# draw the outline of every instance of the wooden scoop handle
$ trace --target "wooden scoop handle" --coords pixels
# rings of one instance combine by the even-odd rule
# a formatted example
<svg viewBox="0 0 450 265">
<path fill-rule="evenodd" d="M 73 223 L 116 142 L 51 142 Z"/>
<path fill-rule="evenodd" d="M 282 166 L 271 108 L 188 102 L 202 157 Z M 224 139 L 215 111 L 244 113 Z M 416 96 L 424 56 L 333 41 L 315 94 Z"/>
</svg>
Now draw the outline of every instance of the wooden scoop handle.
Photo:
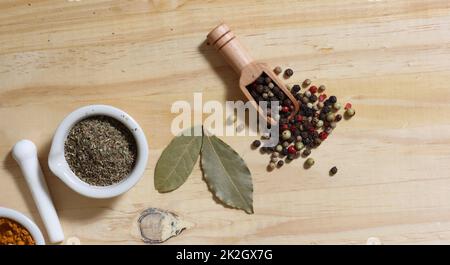
<svg viewBox="0 0 450 265">
<path fill-rule="evenodd" d="M 215 28 L 207 35 L 207 39 L 209 44 L 214 46 L 218 51 L 238 74 L 240 75 L 243 68 L 252 62 L 253 60 L 247 51 L 242 45 L 234 34 L 226 24 L 221 24 Z"/>
</svg>

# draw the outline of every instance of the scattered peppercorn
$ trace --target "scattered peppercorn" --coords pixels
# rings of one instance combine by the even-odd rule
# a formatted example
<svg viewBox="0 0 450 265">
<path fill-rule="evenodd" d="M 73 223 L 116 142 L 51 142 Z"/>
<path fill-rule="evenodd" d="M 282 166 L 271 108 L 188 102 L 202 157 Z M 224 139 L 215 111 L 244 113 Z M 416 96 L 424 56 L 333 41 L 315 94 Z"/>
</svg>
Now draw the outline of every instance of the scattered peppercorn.
<svg viewBox="0 0 450 265">
<path fill-rule="evenodd" d="M 282 68 L 279 66 L 278 66 L 273 69 L 275 70 L 273 70 L 276 75 L 278 75 L 282 72 Z"/>
<path fill-rule="evenodd" d="M 337 101 L 337 100 L 336 96 L 330 96 L 329 98 L 329 102 L 332 104 L 336 103 Z"/>
<path fill-rule="evenodd" d="M 278 169 L 279 168 L 283 166 L 284 165 L 284 161 L 283 160 L 279 160 L 277 164 Z"/>
<path fill-rule="evenodd" d="M 326 120 L 329 122 L 331 122 L 335 120 L 335 115 L 333 113 L 329 113 L 326 117 Z"/>
<path fill-rule="evenodd" d="M 302 154 L 305 158 L 306 157 L 310 155 L 311 154 L 311 150 L 309 149 L 305 149 Z"/>
<path fill-rule="evenodd" d="M 346 103 L 345 107 L 343 108 L 346 110 L 352 108 L 352 104 L 350 103 Z"/>
<path fill-rule="evenodd" d="M 338 170 L 336 166 L 335 166 L 331 168 L 330 171 L 330 175 L 332 176 L 336 174 Z"/>
<path fill-rule="evenodd" d="M 292 69 L 289 68 L 285 70 L 284 74 L 286 78 L 287 78 L 291 77 L 294 73 Z"/>
<path fill-rule="evenodd" d="M 296 154 L 296 150 L 297 151 L 294 146 L 292 146 L 292 145 L 288 147 L 288 153 L 291 154 Z"/>
<path fill-rule="evenodd" d="M 311 84 L 311 80 L 309 79 L 305 79 L 302 84 L 303 87 L 307 87 Z"/>
<path fill-rule="evenodd" d="M 294 94 L 294 95 L 298 93 L 300 90 L 301 89 L 299 85 L 297 84 L 293 86 L 291 90 L 292 94 Z"/>
<path fill-rule="evenodd" d="M 285 140 L 289 140 L 287 139 L 291 138 L 291 132 L 288 130 L 286 130 L 282 132 L 282 139 Z"/>
<path fill-rule="evenodd" d="M 305 161 L 305 165 L 308 167 L 309 167 L 313 166 L 315 162 L 313 158 L 309 158 Z"/>
<path fill-rule="evenodd" d="M 335 96 L 328 97 L 323 93 L 326 89 L 325 85 L 316 86 L 311 84 L 311 79 L 305 79 L 301 85 L 295 84 L 291 86 L 285 85 L 299 103 L 300 108 L 297 113 L 293 113 L 294 109 L 293 102 L 267 74 L 264 73 L 251 84 L 247 86 L 248 91 L 258 104 L 262 101 L 268 103 L 268 112 L 270 112 L 272 100 L 280 103 L 278 107 L 278 113 L 267 113 L 268 117 L 276 118 L 279 124 L 279 136 L 278 143 L 273 147 L 260 147 L 261 153 L 271 154 L 269 163 L 267 167 L 270 170 L 283 165 L 301 156 L 309 157 L 313 148 L 317 148 L 330 135 L 337 124 L 342 118 L 340 111 L 342 107 Z M 293 75 L 292 69 L 286 69 L 283 74 L 288 78 Z M 273 70 L 276 75 L 282 73 L 281 67 L 275 67 Z M 352 112 L 350 102 L 345 105 L 346 112 Z M 308 158 L 307 161 L 308 167 L 315 163 L 312 158 Z M 259 146 L 263 144 L 255 141 L 252 146 Z M 266 138 L 270 138 L 269 134 Z"/>
<path fill-rule="evenodd" d="M 270 162 L 268 166 L 269 171 L 270 170 L 273 170 L 276 166 L 277 165 L 273 162 Z"/>
<path fill-rule="evenodd" d="M 261 141 L 257 140 L 253 141 L 252 145 L 254 148 L 258 148 L 261 144 Z"/>
<path fill-rule="evenodd" d="M 352 108 L 350 108 L 346 110 L 345 114 L 349 117 L 351 117 L 355 115 L 355 110 Z"/>
<path fill-rule="evenodd" d="M 341 108 L 341 104 L 338 102 L 337 102 L 333 104 L 333 108 L 336 110 L 339 110 Z"/>
<path fill-rule="evenodd" d="M 319 92 L 322 92 L 326 90 L 326 86 L 324 85 L 320 85 L 318 89 Z"/>
</svg>

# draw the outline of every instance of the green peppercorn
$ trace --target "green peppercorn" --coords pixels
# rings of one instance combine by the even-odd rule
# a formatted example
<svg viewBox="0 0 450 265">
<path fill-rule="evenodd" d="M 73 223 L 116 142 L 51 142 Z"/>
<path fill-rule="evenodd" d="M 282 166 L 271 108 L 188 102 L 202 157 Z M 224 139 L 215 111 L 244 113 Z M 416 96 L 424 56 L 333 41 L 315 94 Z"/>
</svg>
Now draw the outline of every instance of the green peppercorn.
<svg viewBox="0 0 450 265">
<path fill-rule="evenodd" d="M 278 151 L 278 153 L 282 152 L 283 148 L 283 146 L 281 145 L 277 145 L 275 149 L 277 153 Z"/>
<path fill-rule="evenodd" d="M 309 167 L 313 166 L 315 162 L 313 158 L 309 158 L 305 161 L 305 165 Z"/>
<path fill-rule="evenodd" d="M 299 141 L 295 143 L 295 149 L 298 151 L 304 148 L 304 144 L 300 141 Z"/>
<path fill-rule="evenodd" d="M 273 71 L 274 71 L 275 74 L 278 75 L 282 72 L 282 68 L 280 66 L 276 66 Z"/>
<path fill-rule="evenodd" d="M 338 102 L 337 102 L 333 104 L 333 108 L 336 110 L 339 110 L 341 108 L 341 104 Z"/>
<path fill-rule="evenodd" d="M 272 157 L 276 157 L 274 158 L 279 157 L 279 152 L 276 152 L 276 151 L 272 153 Z"/>
<path fill-rule="evenodd" d="M 322 120 L 318 120 L 316 124 L 316 128 L 321 128 L 324 124 Z"/>
<path fill-rule="evenodd" d="M 330 114 L 327 114 L 326 119 L 329 123 L 330 122 L 334 121 L 335 117 L 336 116 L 332 113 L 328 113 Z"/>
<path fill-rule="evenodd" d="M 268 166 L 269 171 L 270 170 L 273 170 L 276 166 L 277 165 L 273 162 L 270 162 Z"/>
<path fill-rule="evenodd" d="M 290 130 L 284 130 L 282 133 L 282 138 L 283 140 L 287 140 L 291 138 L 291 134 Z"/>
<path fill-rule="evenodd" d="M 348 108 L 345 113 L 348 117 L 351 117 L 355 115 L 355 110 L 352 108 Z"/>
<path fill-rule="evenodd" d="M 276 163 L 278 160 L 278 158 L 276 157 L 272 157 L 271 159 L 271 163 L 272 162 Z"/>
<path fill-rule="evenodd" d="M 283 147 L 288 147 L 289 146 L 289 142 L 288 141 L 284 141 L 282 144 Z"/>
<path fill-rule="evenodd" d="M 334 129 L 335 127 L 336 129 L 337 123 L 335 122 L 331 122 L 329 125 L 330 127 Z"/>
</svg>

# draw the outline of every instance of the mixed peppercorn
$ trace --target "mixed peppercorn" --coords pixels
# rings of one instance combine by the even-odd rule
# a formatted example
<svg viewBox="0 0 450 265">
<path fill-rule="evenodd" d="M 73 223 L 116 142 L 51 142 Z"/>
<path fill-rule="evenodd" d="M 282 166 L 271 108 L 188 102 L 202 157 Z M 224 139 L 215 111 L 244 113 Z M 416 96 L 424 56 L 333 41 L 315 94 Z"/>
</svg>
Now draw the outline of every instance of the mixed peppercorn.
<svg viewBox="0 0 450 265">
<path fill-rule="evenodd" d="M 260 152 L 270 154 L 271 158 L 267 169 L 271 170 L 281 167 L 287 162 L 300 157 L 307 157 L 311 154 L 311 150 L 317 147 L 324 141 L 325 141 L 343 118 L 342 114 L 337 113 L 341 110 L 342 106 L 334 95 L 328 96 L 324 93 L 326 89 L 325 85 L 316 86 L 308 79 L 304 80 L 301 85 L 295 84 L 290 89 L 292 94 L 298 101 L 300 108 L 298 112 L 290 119 L 288 119 L 294 109 L 293 103 L 271 79 L 264 73 L 253 83 L 246 87 L 252 96 L 258 104 L 262 101 L 266 101 L 269 109 L 270 107 L 270 101 L 279 101 L 279 114 L 275 117 L 278 121 L 279 129 L 279 140 L 277 146 L 269 147 L 261 146 L 261 141 L 256 140 L 251 144 L 255 148 L 260 148 Z M 350 103 L 346 103 L 344 108 L 346 117 L 351 117 L 356 114 Z M 308 168 L 314 165 L 314 158 L 308 158 L 305 162 L 305 167 Z M 283 76 L 287 79 L 293 75 L 293 69 L 286 69 Z M 273 72 L 278 75 L 282 72 L 281 67 L 276 67 Z M 329 171 L 332 175 L 336 174 L 338 168 L 334 167 Z M 270 109 L 267 110 L 268 116 L 270 116 Z"/>
<path fill-rule="evenodd" d="M 290 116 L 292 111 L 294 111 L 294 106 L 292 102 L 288 97 L 266 73 L 264 73 L 259 77 L 251 84 L 247 86 L 247 88 L 250 94 L 259 105 L 262 102 L 266 102 L 267 106 L 266 113 L 267 117 L 271 117 L 272 113 L 271 107 L 271 102 L 275 101 L 279 102 L 278 109 L 278 114 L 273 119 L 277 120 L 282 119 L 286 119 Z"/>
</svg>

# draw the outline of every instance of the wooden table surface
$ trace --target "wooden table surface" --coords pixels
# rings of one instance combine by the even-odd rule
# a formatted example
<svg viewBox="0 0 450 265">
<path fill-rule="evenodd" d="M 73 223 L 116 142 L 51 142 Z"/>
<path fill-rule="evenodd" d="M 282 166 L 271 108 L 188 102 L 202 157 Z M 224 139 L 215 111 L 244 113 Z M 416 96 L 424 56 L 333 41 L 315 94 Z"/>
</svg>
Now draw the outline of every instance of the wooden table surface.
<svg viewBox="0 0 450 265">
<path fill-rule="evenodd" d="M 139 213 L 150 206 L 174 211 L 193 226 L 166 244 L 364 244 L 368 241 L 385 244 L 450 243 L 450 6 L 447 0 L 402 0 L 202 1 L 149 0 L 111 1 L 65 0 L 59 1 L 35 0 L 1 0 L 0 9 L 0 206 L 16 209 L 32 217 L 43 230 L 43 225 L 20 170 L 9 152 L 16 141 L 26 137 L 37 144 L 40 160 L 67 239 L 65 243 L 98 244 L 142 244 L 136 224 Z M 310 78 L 317 84 L 326 84 L 328 94 L 334 94 L 343 102 L 352 102 L 358 114 L 350 120 L 341 122 L 331 137 L 313 153 L 317 165 L 308 170 L 303 169 L 301 159 L 271 173 L 265 170 L 269 158 L 251 150 L 249 145 L 256 137 L 221 137 L 242 155 L 252 172 L 254 187 L 254 215 L 226 208 L 214 201 L 203 180 L 198 165 L 188 180 L 179 190 L 161 195 L 153 188 L 153 173 L 159 155 L 172 138 L 170 127 L 174 114 L 169 110 L 175 100 L 193 101 L 193 92 L 203 92 L 203 100 L 237 100 L 243 98 L 237 86 L 238 78 L 215 51 L 204 43 L 206 34 L 222 20 L 227 22 L 256 59 L 296 70 L 289 84 Z M 79 196 L 50 173 L 47 164 L 49 146 L 55 129 L 65 116 L 75 109 L 88 104 L 109 104 L 125 110 L 138 121 L 146 133 L 150 151 L 149 162 L 144 176 L 136 186 L 124 195 L 114 199 L 96 200 Z M 333 166 L 340 168 L 337 176 L 329 177 L 328 171 Z"/>
</svg>

